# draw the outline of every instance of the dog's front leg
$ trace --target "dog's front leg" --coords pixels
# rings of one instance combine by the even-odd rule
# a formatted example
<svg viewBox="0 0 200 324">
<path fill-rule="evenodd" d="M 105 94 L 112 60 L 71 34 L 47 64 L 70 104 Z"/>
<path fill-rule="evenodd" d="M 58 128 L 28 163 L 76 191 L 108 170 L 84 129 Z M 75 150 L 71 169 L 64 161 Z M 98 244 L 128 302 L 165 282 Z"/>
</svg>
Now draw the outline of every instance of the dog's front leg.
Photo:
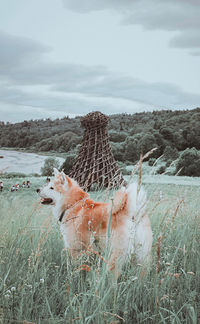
<svg viewBox="0 0 200 324">
<path fill-rule="evenodd" d="M 121 273 L 123 265 L 125 262 L 126 257 L 127 245 L 123 237 L 120 241 L 118 236 L 118 240 L 116 236 L 111 242 L 110 250 L 111 254 L 110 255 L 109 266 L 110 272 L 111 270 L 113 274 L 116 280 L 117 280 L 119 276 Z"/>
<path fill-rule="evenodd" d="M 81 253 L 87 250 L 88 247 L 90 242 L 89 237 L 90 236 L 85 236 L 84 239 L 77 233 L 76 234 L 74 237 L 69 237 L 68 240 L 68 249 L 71 255 L 74 260 L 78 258 L 78 257 L 80 258 Z"/>
<path fill-rule="evenodd" d="M 84 249 L 80 246 L 76 246 L 72 248 L 68 248 L 68 250 L 71 256 L 74 260 L 78 259 L 79 256 L 80 258 L 81 253 Z"/>
</svg>

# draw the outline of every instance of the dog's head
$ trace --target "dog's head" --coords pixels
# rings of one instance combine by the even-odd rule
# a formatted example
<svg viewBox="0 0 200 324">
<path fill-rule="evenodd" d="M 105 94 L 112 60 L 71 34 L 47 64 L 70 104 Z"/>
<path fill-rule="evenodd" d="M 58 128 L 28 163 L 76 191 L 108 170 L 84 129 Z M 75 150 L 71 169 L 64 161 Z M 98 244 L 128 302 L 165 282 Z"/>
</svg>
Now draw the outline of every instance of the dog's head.
<svg viewBox="0 0 200 324">
<path fill-rule="evenodd" d="M 61 201 L 66 196 L 69 191 L 70 187 L 72 187 L 72 181 L 74 181 L 64 174 L 64 172 L 60 172 L 56 169 L 54 167 L 54 179 L 52 180 L 45 186 L 36 190 L 39 195 L 41 199 L 41 203 L 45 205 L 55 205 Z"/>
</svg>

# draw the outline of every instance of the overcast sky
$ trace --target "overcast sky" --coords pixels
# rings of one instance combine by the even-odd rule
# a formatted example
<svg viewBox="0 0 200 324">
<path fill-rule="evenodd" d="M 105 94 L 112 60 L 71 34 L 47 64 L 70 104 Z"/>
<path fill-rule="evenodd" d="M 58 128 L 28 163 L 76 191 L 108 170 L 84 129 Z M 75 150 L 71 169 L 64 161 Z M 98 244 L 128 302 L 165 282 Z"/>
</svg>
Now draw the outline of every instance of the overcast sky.
<svg viewBox="0 0 200 324">
<path fill-rule="evenodd" d="M 0 0 L 0 120 L 15 122 L 29 119 L 52 118 L 67 116 L 82 115 L 94 110 L 99 110 L 107 114 L 124 112 L 131 113 L 164 109 L 190 109 L 200 106 L 200 0 L 44 0 Z"/>
</svg>

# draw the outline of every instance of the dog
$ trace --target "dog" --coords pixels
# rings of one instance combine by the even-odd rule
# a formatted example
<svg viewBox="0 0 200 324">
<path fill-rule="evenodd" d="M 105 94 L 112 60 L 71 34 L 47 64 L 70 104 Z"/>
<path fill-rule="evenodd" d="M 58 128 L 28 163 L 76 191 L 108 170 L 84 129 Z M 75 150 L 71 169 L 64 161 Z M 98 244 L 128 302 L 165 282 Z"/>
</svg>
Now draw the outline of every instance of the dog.
<svg viewBox="0 0 200 324">
<path fill-rule="evenodd" d="M 146 212 L 146 194 L 143 188 L 139 188 L 137 184 L 130 184 L 127 188 L 123 187 L 115 193 L 114 197 L 109 203 L 93 201 L 90 197 L 89 194 L 82 190 L 76 181 L 54 168 L 54 174 L 55 178 L 49 182 L 46 186 L 37 190 L 43 205 L 52 205 L 53 214 L 59 222 L 64 241 L 65 247 L 75 260 L 83 250 L 87 250 L 91 245 L 91 242 L 97 242 L 101 250 L 105 250 L 109 244 L 109 255 L 108 266 L 113 272 L 116 278 L 119 276 L 122 266 L 131 255 L 135 254 L 138 263 L 144 263 L 149 262 L 152 243 L 152 232 L 149 219 Z"/>
</svg>

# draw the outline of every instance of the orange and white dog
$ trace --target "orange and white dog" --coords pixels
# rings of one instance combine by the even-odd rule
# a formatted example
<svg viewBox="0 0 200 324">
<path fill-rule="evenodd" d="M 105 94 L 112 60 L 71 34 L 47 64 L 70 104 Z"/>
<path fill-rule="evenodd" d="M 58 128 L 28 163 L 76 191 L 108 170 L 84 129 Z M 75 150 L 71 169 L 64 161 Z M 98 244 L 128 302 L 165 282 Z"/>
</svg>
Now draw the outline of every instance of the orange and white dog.
<svg viewBox="0 0 200 324">
<path fill-rule="evenodd" d="M 123 187 L 115 193 L 114 198 L 109 203 L 93 201 L 88 194 L 81 189 L 77 182 L 55 168 L 54 170 L 55 179 L 42 188 L 36 190 L 40 196 L 42 204 L 49 204 L 53 206 L 53 214 L 60 223 L 61 230 L 64 240 L 65 246 L 70 252 L 73 258 L 76 258 L 82 250 L 86 250 L 91 245 L 91 241 L 98 241 L 98 244 L 102 250 L 109 244 L 110 254 L 109 263 L 109 269 L 113 271 L 116 277 L 119 275 L 122 266 L 127 259 L 131 254 L 135 254 L 137 262 L 142 263 L 149 261 L 152 243 L 152 233 L 149 219 L 146 213 L 146 195 L 142 187 L 139 191 L 137 184 L 130 184 L 127 188 Z"/>
</svg>

